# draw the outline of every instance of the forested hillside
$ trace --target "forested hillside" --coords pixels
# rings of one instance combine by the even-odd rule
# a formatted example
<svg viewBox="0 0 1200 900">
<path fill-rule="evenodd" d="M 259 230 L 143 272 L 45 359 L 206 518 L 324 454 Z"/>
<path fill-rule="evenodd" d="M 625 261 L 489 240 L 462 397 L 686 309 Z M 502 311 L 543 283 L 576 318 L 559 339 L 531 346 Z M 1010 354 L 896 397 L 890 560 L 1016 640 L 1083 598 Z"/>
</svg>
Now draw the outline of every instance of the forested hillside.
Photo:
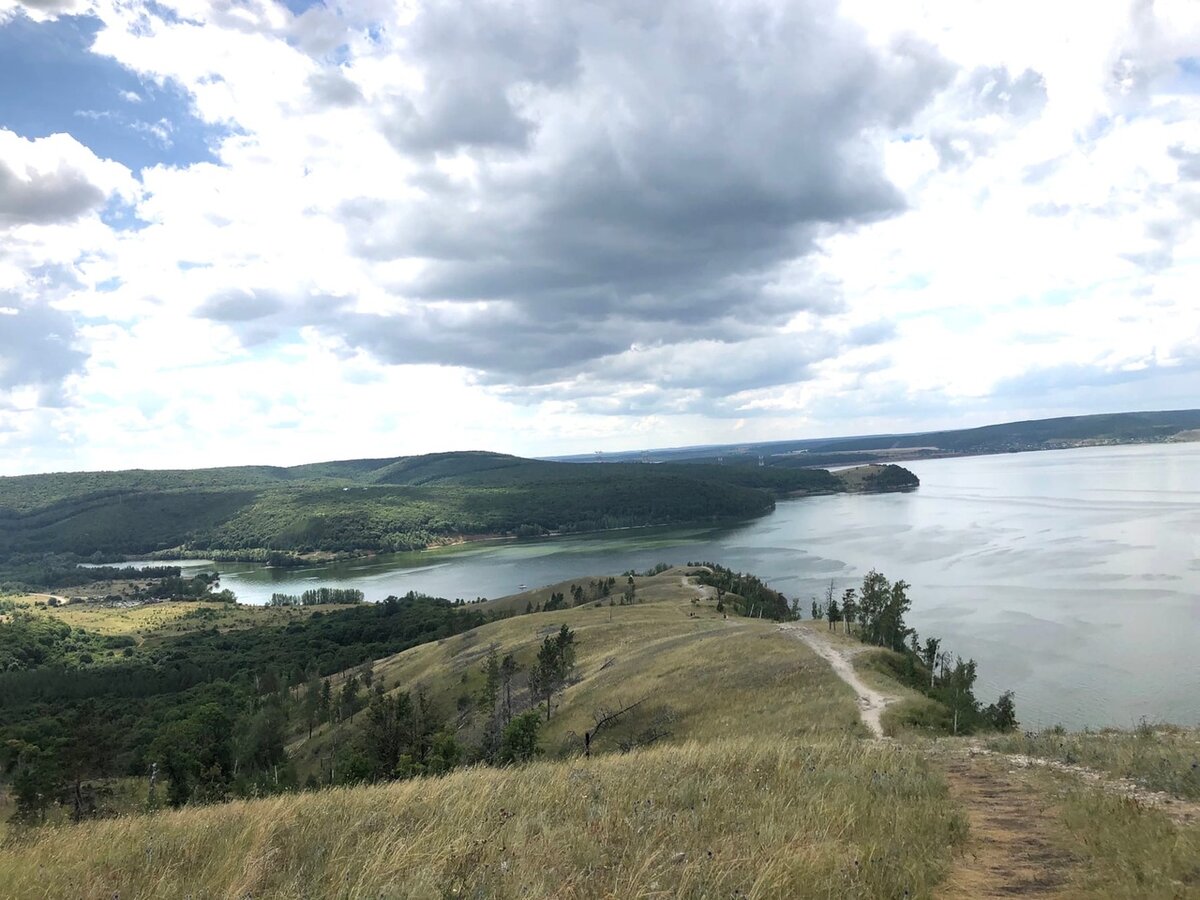
<svg viewBox="0 0 1200 900">
<path fill-rule="evenodd" d="M 777 496 L 846 490 L 847 481 L 826 471 L 739 467 L 619 464 L 596 466 L 537 461 L 499 454 L 471 452 L 376 460 L 352 460 L 286 468 L 250 467 L 191 470 L 72 473 L 0 478 L 0 559 L 59 552 L 99 560 L 170 550 L 214 551 L 361 552 L 414 549 L 462 537 L 490 535 L 529 535 L 748 517 L 771 510 Z"/>
</svg>

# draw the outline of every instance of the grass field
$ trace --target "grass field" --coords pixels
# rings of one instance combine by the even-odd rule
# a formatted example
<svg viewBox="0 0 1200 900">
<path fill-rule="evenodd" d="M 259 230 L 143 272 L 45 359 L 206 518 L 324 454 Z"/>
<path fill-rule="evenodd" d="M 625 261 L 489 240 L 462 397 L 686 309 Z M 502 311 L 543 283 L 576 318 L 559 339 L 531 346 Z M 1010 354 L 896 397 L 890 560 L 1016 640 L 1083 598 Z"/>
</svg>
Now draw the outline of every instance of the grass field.
<svg viewBox="0 0 1200 900">
<path fill-rule="evenodd" d="M 202 601 L 173 601 L 151 602 L 125 607 L 96 602 L 48 605 L 51 594 L 19 594 L 0 597 L 14 602 L 24 609 L 56 618 L 71 626 L 106 636 L 131 635 L 141 640 L 166 638 L 197 630 L 216 628 L 221 631 L 285 624 L 304 618 L 319 610 L 326 612 L 347 607 L 336 605 L 297 607 L 264 607 Z M 201 618 L 195 614 L 201 609 L 212 610 Z"/>
<path fill-rule="evenodd" d="M 374 675 L 388 690 L 423 687 L 443 710 L 457 709 L 459 697 L 475 697 L 483 683 L 482 664 L 491 646 L 501 655 L 511 652 L 526 671 L 544 637 L 566 624 L 577 634 L 577 680 L 555 702 L 551 719 L 543 732 L 543 745 L 552 756 L 580 752 L 583 732 L 591 729 L 601 708 L 616 709 L 641 701 L 640 706 L 597 737 L 596 751 L 615 750 L 649 731 L 669 733 L 661 739 L 677 742 L 765 733 L 779 738 L 865 736 L 850 689 L 818 658 L 778 632 L 773 622 L 725 616 L 715 611 L 715 600 L 699 598 L 704 589 L 685 583 L 681 568 L 636 580 L 638 601 L 633 606 L 609 606 L 605 601 L 553 612 L 513 616 L 438 643 L 423 645 L 375 663 Z M 350 740 L 354 725 L 326 726 L 307 741 L 305 734 L 296 734 L 290 748 L 304 776 L 316 771 L 332 745 Z M 527 594 L 489 602 L 497 609 L 526 608 Z M 529 594 L 543 602 L 552 590 L 545 587 Z M 523 705 L 529 702 L 523 688 L 515 699 Z"/>
<path fill-rule="evenodd" d="M 483 769 L 372 788 L 342 789 L 93 823 L 82 841 L 72 828 L 48 828 L 0 857 L 0 888 L 7 896 L 138 897 L 440 898 L 445 897 L 875 897 L 926 896 L 951 863 L 951 850 L 964 829 L 940 782 L 911 752 L 841 739 L 814 745 L 741 738 L 656 748 L 619 756 L 533 764 L 512 770 Z"/>
<path fill-rule="evenodd" d="M 484 658 L 492 646 L 528 665 L 541 639 L 565 623 L 577 634 L 577 679 L 559 696 L 542 737 L 543 758 L 520 767 L 456 769 L 447 775 L 371 786 L 341 787 L 274 797 L 10 832 L 0 850 L 0 896 L 107 898 L 237 897 L 284 898 L 605 897 L 860 898 L 1013 896 L 1200 897 L 1200 830 L 1058 772 L 1012 769 L 998 756 L 972 757 L 964 740 L 931 739 L 898 723 L 900 740 L 866 741 L 854 694 L 814 652 L 770 622 L 721 616 L 708 596 L 678 569 L 637 580 L 637 603 L 626 606 L 595 605 L 508 618 L 376 661 L 374 677 L 392 691 L 423 686 L 443 709 L 479 693 Z M 1138 734 L 1064 736 L 1092 748 L 1089 764 L 1121 774 L 1128 742 L 1139 740 L 1183 761 L 1196 733 L 1166 729 Z M 293 736 L 289 751 L 311 773 L 336 742 L 352 741 L 355 722 Z M 636 709 L 598 737 L 590 760 L 581 755 L 581 734 L 594 726 L 598 712 L 637 703 Z M 856 660 L 865 681 L 906 703 L 910 692 L 890 680 L 868 651 Z M 528 601 L 543 602 L 564 583 L 488 604 L 492 609 L 523 609 Z M 1003 868 L 1013 848 L 1029 851 L 1034 878 Z M 850 648 L 863 646 L 817 623 L 803 624 Z M 228 625 L 237 628 L 238 616 L 285 615 L 295 611 L 233 610 Z M 963 772 L 983 780 L 974 797 L 959 789 Z M 129 780 L 130 809 L 140 805 L 144 781 Z M 991 837 L 1006 839 L 999 855 L 981 855 Z M 1054 747 L 1011 744 L 1009 751 L 1049 753 Z M 999 810 L 987 807 L 997 795 L 1008 798 Z M 134 627 L 118 616 L 109 627 Z"/>
</svg>

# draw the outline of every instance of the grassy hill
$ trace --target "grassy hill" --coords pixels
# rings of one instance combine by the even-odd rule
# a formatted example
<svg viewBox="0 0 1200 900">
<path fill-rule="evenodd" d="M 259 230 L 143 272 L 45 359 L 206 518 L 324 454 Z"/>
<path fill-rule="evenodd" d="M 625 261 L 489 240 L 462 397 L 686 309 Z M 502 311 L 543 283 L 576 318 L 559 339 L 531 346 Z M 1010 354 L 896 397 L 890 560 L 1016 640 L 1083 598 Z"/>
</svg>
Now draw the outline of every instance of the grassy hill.
<svg viewBox="0 0 1200 900">
<path fill-rule="evenodd" d="M 463 537 L 512 534 L 531 535 L 656 524 L 688 523 L 750 517 L 770 510 L 778 496 L 856 489 L 841 476 L 818 470 L 795 471 L 741 467 L 617 464 L 600 466 L 547 462 L 482 452 L 435 454 L 394 459 L 340 461 L 287 468 L 243 467 L 192 470 L 67 473 L 0 478 L 0 557 L 49 553 L 106 558 L 182 549 L 200 552 L 362 552 L 413 549 Z"/>
<path fill-rule="evenodd" d="M 488 650 L 511 653 L 527 668 L 541 639 L 566 623 L 577 635 L 577 677 L 558 698 L 541 737 L 542 758 L 520 766 L 459 768 L 446 775 L 375 785 L 347 786 L 11 832 L 0 855 L 0 895 L 8 897 L 253 897 L 257 898 L 628 897 L 921 897 L 1036 896 L 1192 897 L 1200 890 L 1200 830 L 1149 802 L 1109 793 L 1098 782 L 1051 768 L 1015 768 L 1003 752 L 1039 753 L 1041 739 L 1016 738 L 993 741 L 931 740 L 901 729 L 890 741 L 870 741 L 858 717 L 855 696 L 823 660 L 772 622 L 721 616 L 709 594 L 677 569 L 637 580 L 633 606 L 586 605 L 501 619 L 379 659 L 372 670 L 389 695 L 424 688 L 436 706 L 461 710 L 455 726 L 462 733 L 477 726 L 477 716 L 456 700 L 477 695 Z M 292 734 L 288 751 L 312 772 L 322 772 L 322 760 L 354 740 L 366 712 L 354 719 Z M 581 755 L 580 736 L 603 712 L 642 703 L 594 742 L 590 759 Z M 561 585 L 492 603 L 498 612 L 548 599 Z M 1118 766 L 1126 751 L 1092 751 L 1098 767 Z M 1151 757 L 1157 736 L 1149 732 L 1112 741 L 1142 740 L 1142 756 Z M 1197 739 L 1194 732 L 1171 732 L 1175 756 Z M 1082 736 L 1077 746 L 1099 747 L 1100 736 Z M 887 687 L 885 667 L 871 676 Z"/>
<path fill-rule="evenodd" d="M 371 787 L 343 788 L 35 830 L 13 841 L 0 857 L 0 894 L 7 896 L 149 897 L 194 896 L 314 897 L 577 896 L 799 896 L 810 890 L 842 896 L 926 895 L 947 872 L 966 825 L 930 766 L 917 753 L 863 742 L 852 693 L 818 658 L 762 620 L 725 619 L 678 570 L 638 580 L 639 602 L 631 606 L 590 605 L 505 619 L 376 661 L 374 678 L 391 692 L 424 686 L 436 706 L 453 710 L 458 696 L 478 692 L 481 660 L 493 644 L 528 665 L 544 634 L 567 623 L 578 635 L 578 679 L 561 696 L 541 737 L 545 760 L 513 768 L 472 767 L 438 778 Z M 322 759 L 352 740 L 365 715 L 294 736 L 288 750 L 307 772 L 322 772 Z M 597 738 L 590 761 L 579 755 L 580 737 L 599 709 L 643 700 L 643 704 Z"/>
</svg>

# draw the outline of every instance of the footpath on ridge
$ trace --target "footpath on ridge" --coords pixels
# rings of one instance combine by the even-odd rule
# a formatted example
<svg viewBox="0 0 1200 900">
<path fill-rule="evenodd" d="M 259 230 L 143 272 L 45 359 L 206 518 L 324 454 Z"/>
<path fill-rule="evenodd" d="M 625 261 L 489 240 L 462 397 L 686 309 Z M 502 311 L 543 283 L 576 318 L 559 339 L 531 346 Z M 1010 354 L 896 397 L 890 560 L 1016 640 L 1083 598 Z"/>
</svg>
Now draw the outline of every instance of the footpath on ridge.
<svg viewBox="0 0 1200 900">
<path fill-rule="evenodd" d="M 1053 842 L 1054 819 L 1046 799 L 1013 772 L 1000 754 L 981 753 L 977 744 L 960 744 L 951 752 L 930 754 L 944 772 L 952 795 L 962 806 L 970 826 L 970 836 L 964 851 L 936 896 L 944 898 L 1052 897 L 1063 896 L 1077 861 Z M 779 625 L 780 630 L 802 641 L 830 664 L 836 674 L 855 691 L 861 719 L 875 740 L 885 740 L 881 719 L 883 711 L 897 699 L 867 686 L 854 670 L 853 657 L 870 648 L 842 646 L 818 629 L 792 623 Z"/>
</svg>

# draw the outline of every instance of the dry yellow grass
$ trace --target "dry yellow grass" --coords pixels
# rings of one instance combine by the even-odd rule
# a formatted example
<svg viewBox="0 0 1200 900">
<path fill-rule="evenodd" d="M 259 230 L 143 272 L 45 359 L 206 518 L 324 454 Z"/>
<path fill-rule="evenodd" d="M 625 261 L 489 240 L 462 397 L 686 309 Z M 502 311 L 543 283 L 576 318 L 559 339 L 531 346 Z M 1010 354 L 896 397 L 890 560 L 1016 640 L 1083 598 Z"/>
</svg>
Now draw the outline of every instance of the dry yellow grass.
<svg viewBox="0 0 1200 900">
<path fill-rule="evenodd" d="M 783 737 L 864 736 L 852 692 L 814 653 L 778 632 L 774 622 L 723 616 L 677 573 L 639 579 L 638 602 L 631 606 L 587 605 L 554 612 L 514 616 L 439 642 L 419 646 L 374 663 L 375 677 L 390 690 L 410 690 L 422 685 L 443 711 L 455 711 L 459 696 L 476 697 L 483 682 L 482 666 L 490 646 L 513 655 L 527 669 L 544 637 L 566 624 L 577 634 L 577 681 L 556 699 L 553 715 L 543 734 L 543 745 L 553 756 L 582 750 L 582 732 L 592 729 L 596 711 L 644 701 L 615 727 L 599 734 L 596 750 L 611 750 L 649 728 L 668 731 L 668 740 L 708 739 L 749 734 Z M 343 746 L 354 726 L 337 730 L 327 725 L 309 739 L 298 733 L 289 748 L 304 776 L 314 772 L 334 740 Z"/>
<path fill-rule="evenodd" d="M 941 782 L 918 756 L 902 749 L 841 739 L 812 746 L 791 740 L 741 738 L 515 768 L 461 770 L 443 778 L 303 794 L 41 830 L 0 854 L 0 894 L 9 897 L 149 898 L 204 897 L 346 898 L 537 897 L 873 897 L 926 896 L 946 870 L 952 846 L 961 839 L 964 827 Z"/>
<path fill-rule="evenodd" d="M 23 594 L 4 597 L 29 611 L 54 617 L 73 627 L 108 636 L 127 634 L 144 638 L 178 635 L 192 630 L 216 627 L 222 631 L 234 629 L 285 624 L 290 621 L 310 615 L 317 610 L 327 612 L 346 607 L 335 605 L 316 607 L 289 607 L 279 608 L 201 601 L 177 601 L 149 602 L 123 608 L 96 602 L 73 603 L 48 606 L 51 594 Z M 212 609 L 216 616 L 202 620 L 188 617 L 199 609 Z"/>
<path fill-rule="evenodd" d="M 970 867 L 965 810 L 948 791 L 942 768 L 961 742 L 912 738 L 901 743 L 864 741 L 853 694 L 813 652 L 769 622 L 723 617 L 676 573 L 640 580 L 634 606 L 589 606 L 510 618 L 376 662 L 375 674 L 391 691 L 424 686 L 444 710 L 454 710 L 458 696 L 478 694 L 484 657 L 492 645 L 528 665 L 543 637 L 566 623 L 577 633 L 579 679 L 562 694 L 542 738 L 549 757 L 519 768 L 466 768 L 438 778 L 320 791 L 11 833 L 0 853 L 0 897 L 161 898 L 725 897 L 932 897 L 953 867 Z M 1046 817 L 1040 824 L 1048 842 L 1079 864 L 1063 878 L 1083 896 L 1110 888 L 1113 896 L 1193 896 L 1200 878 L 1193 861 L 1198 832 L 1174 828 L 1160 816 L 1041 775 L 1022 775 L 1014 783 Z M 315 771 L 320 754 L 353 738 L 354 725 L 294 739 L 291 749 L 302 770 Z M 597 710 L 643 701 L 616 729 L 602 733 L 592 759 L 581 758 L 579 735 L 593 725 Z M 668 732 L 652 746 L 616 753 L 650 725 Z M 904 690 L 869 667 L 863 674 L 889 693 Z M 949 884 L 990 883 L 986 874 Z"/>
</svg>

